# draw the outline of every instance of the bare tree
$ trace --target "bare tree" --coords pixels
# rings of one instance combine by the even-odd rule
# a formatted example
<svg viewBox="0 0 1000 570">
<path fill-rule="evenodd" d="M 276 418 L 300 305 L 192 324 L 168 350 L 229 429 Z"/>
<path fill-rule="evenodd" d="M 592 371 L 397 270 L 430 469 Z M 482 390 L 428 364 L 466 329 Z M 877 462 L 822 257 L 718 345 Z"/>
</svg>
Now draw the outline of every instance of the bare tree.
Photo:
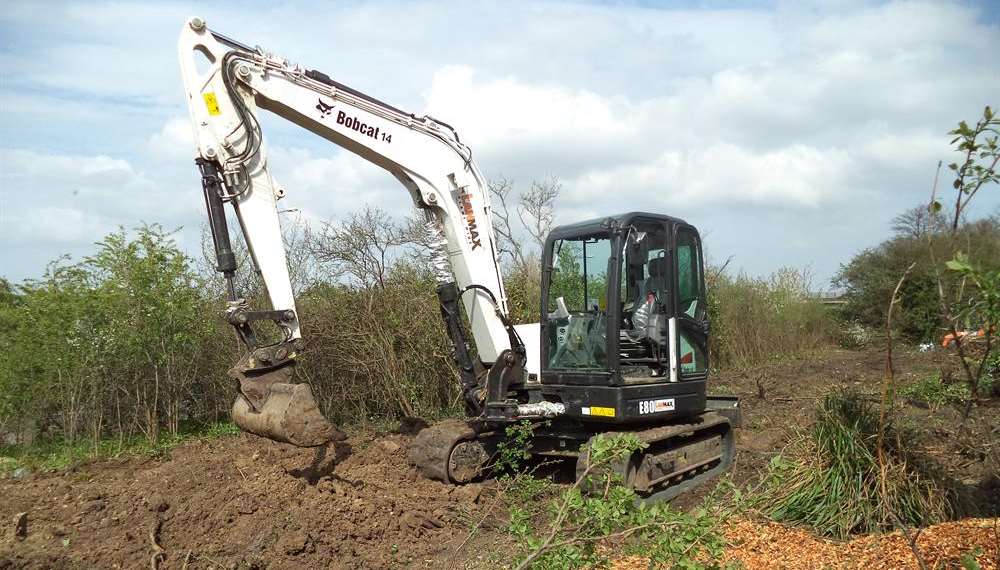
<svg viewBox="0 0 1000 570">
<path fill-rule="evenodd" d="M 922 238 L 928 235 L 942 232 L 948 229 L 948 221 L 940 211 L 930 211 L 926 205 L 919 205 L 908 210 L 892 219 L 892 229 L 896 235 L 901 237 Z"/>
<path fill-rule="evenodd" d="M 518 237 L 517 233 L 526 232 L 534 244 L 541 248 L 553 224 L 555 203 L 561 191 L 561 183 L 555 176 L 542 181 L 533 181 L 528 191 L 518 196 L 518 203 L 514 206 L 521 229 L 515 229 L 515 224 L 511 218 L 512 197 L 514 190 L 514 181 L 506 177 L 501 177 L 489 182 L 489 190 L 493 204 L 493 224 L 498 243 L 498 250 L 500 258 L 508 257 L 518 267 L 528 267 L 534 248 L 525 245 L 524 240 Z"/>
<path fill-rule="evenodd" d="M 309 223 L 296 211 L 290 211 L 286 210 L 278 213 L 294 212 L 294 216 L 287 216 L 283 218 L 282 229 L 282 238 L 286 256 L 290 280 L 294 294 L 299 295 L 318 281 L 316 260 L 310 248 L 310 242 Z"/>
<path fill-rule="evenodd" d="M 291 285 L 296 296 L 311 286 L 317 281 L 315 258 L 309 248 L 309 225 L 299 214 L 291 218 L 282 217 L 282 240 L 285 251 Z M 236 275 L 236 289 L 240 295 L 251 299 L 259 297 L 263 290 L 263 286 L 256 272 L 243 236 L 241 232 L 230 229 L 231 244 L 238 264 Z M 226 294 L 224 283 L 216 269 L 216 257 L 209 227 L 206 223 L 202 226 L 201 239 L 201 256 L 195 259 L 195 265 L 199 275 L 203 276 L 213 289 L 215 298 L 224 298 Z M 297 212 L 285 210 L 280 213 Z"/>
<path fill-rule="evenodd" d="M 501 177 L 495 180 L 491 180 L 488 185 L 489 191 L 494 200 L 493 214 L 494 226 L 494 231 L 497 236 L 497 243 L 498 256 L 502 259 L 504 255 L 509 256 L 512 261 L 520 265 L 526 265 L 521 241 L 515 237 L 510 218 L 510 209 L 509 202 L 511 193 L 513 189 L 513 181 L 506 177 Z"/>
<path fill-rule="evenodd" d="M 335 277 L 346 276 L 365 288 L 377 287 L 384 290 L 387 276 L 393 262 L 403 247 L 417 242 L 415 235 L 417 225 L 412 222 L 403 225 L 393 221 L 389 215 L 378 207 L 366 206 L 361 212 L 353 213 L 341 222 L 326 222 L 318 233 L 310 239 L 310 249 L 317 260 L 329 264 Z"/>
<path fill-rule="evenodd" d="M 554 207 L 562 188 L 561 182 L 555 176 L 542 181 L 533 181 L 529 191 L 520 195 L 520 204 L 517 209 L 520 220 L 530 235 L 540 248 L 542 247 L 554 221 Z"/>
</svg>

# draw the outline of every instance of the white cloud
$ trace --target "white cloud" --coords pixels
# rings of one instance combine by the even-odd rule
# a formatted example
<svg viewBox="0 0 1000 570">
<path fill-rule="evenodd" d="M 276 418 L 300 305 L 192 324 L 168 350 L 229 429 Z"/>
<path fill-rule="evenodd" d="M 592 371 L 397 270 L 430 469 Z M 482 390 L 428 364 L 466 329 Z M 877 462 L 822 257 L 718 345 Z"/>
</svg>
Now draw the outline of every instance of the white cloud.
<svg viewBox="0 0 1000 570">
<path fill-rule="evenodd" d="M 989 7 L 949 2 L 779 2 L 776 6 L 747 10 L 667 8 L 564 2 L 522 4 L 389 2 L 376 3 L 283 3 L 245 11 L 230 3 L 210 5 L 68 2 L 39 10 L 32 4 L 14 4 L 0 13 L 0 74 L 1 139 L 8 148 L 0 152 L 0 235 L 32 248 L 32 256 L 6 252 L 20 269 L 3 271 L 15 279 L 40 272 L 45 262 L 71 246 L 83 248 L 106 228 L 147 220 L 199 229 L 203 218 L 198 175 L 191 161 L 193 146 L 175 60 L 175 37 L 186 16 L 202 14 L 215 29 L 253 45 L 257 43 L 403 108 L 427 112 L 455 126 L 488 175 L 508 175 L 525 188 L 530 180 L 556 174 L 565 184 L 557 221 L 566 222 L 639 207 L 680 215 L 711 232 L 710 247 L 717 258 L 737 254 L 735 264 L 753 271 L 810 263 L 823 278 L 858 248 L 880 240 L 893 214 L 925 198 L 937 159 L 949 160 L 946 133 L 958 120 L 972 118 L 1000 92 L 993 54 L 1000 52 L 999 27 L 979 20 Z M 299 208 L 309 220 L 325 220 L 374 203 L 398 216 L 410 212 L 410 198 L 392 176 L 278 119 L 264 118 L 274 176 L 289 192 L 281 208 Z M 986 195 L 980 207 L 988 210 L 1000 202 Z M 766 253 L 748 234 L 770 241 Z"/>
<path fill-rule="evenodd" d="M 150 151 L 164 157 L 175 159 L 185 158 L 191 160 L 196 153 L 196 146 L 190 120 L 186 117 L 170 117 L 163 126 L 161 130 L 150 137 L 148 143 Z"/>
<path fill-rule="evenodd" d="M 620 98 L 616 101 L 585 90 L 572 90 L 565 87 L 527 84 L 513 78 L 476 81 L 475 70 L 468 66 L 445 66 L 434 75 L 427 97 L 426 112 L 432 116 L 444 118 L 450 123 L 462 125 L 462 132 L 469 132 L 478 145 L 497 145 L 526 138 L 545 139 L 584 136 L 595 139 L 619 138 L 632 132 L 633 127 L 622 120 L 623 112 L 628 108 L 627 101 Z"/>
<path fill-rule="evenodd" d="M 74 244 L 84 241 L 94 241 L 111 228 L 96 219 L 91 218 L 81 209 L 65 207 L 46 206 L 7 216 L 0 225 L 0 238 L 9 246 L 44 243 L 51 244 Z"/>
<path fill-rule="evenodd" d="M 627 165 L 615 169 L 587 173 L 567 184 L 573 191 L 573 197 L 581 201 L 590 201 L 622 193 L 621 188 L 629 188 L 631 193 L 642 195 L 644 206 L 668 211 L 672 208 L 692 209 L 696 207 L 723 203 L 727 205 L 751 204 L 792 209 L 799 207 L 817 208 L 843 186 L 845 174 L 852 164 L 850 157 L 842 151 L 830 153 L 806 146 L 796 145 L 777 151 L 753 153 L 731 144 L 717 143 L 700 150 L 686 153 L 669 152 L 648 163 Z"/>
<path fill-rule="evenodd" d="M 345 151 L 341 152 L 318 153 L 304 148 L 272 147 L 269 152 L 272 175 L 278 183 L 286 189 L 286 196 L 279 205 L 285 209 L 294 208 L 300 210 L 305 220 L 314 223 L 341 218 L 348 214 L 359 210 L 367 204 L 377 206 L 394 216 L 404 216 L 412 212 L 413 206 L 409 194 L 396 179 L 383 170 Z"/>
<path fill-rule="evenodd" d="M 49 245 L 53 250 L 52 259 L 70 248 L 95 242 L 119 226 L 132 227 L 144 222 L 158 222 L 170 228 L 184 225 L 201 207 L 197 178 L 192 177 L 192 184 L 185 188 L 173 188 L 135 169 L 128 161 L 104 155 L 60 154 L 0 148 L 0 185 L 4 194 L 0 209 L 0 241 L 21 246 Z M 43 259 L 41 267 L 50 259 Z"/>
</svg>

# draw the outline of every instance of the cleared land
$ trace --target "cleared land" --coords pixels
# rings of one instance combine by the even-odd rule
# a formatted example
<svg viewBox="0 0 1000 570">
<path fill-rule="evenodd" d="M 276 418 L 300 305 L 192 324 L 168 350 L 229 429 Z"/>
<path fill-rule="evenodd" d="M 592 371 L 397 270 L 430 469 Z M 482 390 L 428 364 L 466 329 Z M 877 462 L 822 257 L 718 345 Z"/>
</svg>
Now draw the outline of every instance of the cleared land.
<svg viewBox="0 0 1000 570">
<path fill-rule="evenodd" d="M 61 472 L 0 480 L 0 568 L 221 568 L 496 567 L 513 544 L 504 529 L 507 512 L 493 482 L 456 487 L 422 479 L 407 463 L 405 453 L 410 434 L 355 432 L 346 444 L 325 453 L 303 450 L 245 435 L 186 443 L 161 459 L 130 459 L 89 463 Z M 714 382 L 715 392 L 735 392 L 744 399 L 745 425 L 738 433 L 739 456 L 731 477 L 736 486 L 754 486 L 770 459 L 811 421 L 817 400 L 834 387 L 849 387 L 877 395 L 884 361 L 880 352 L 831 350 L 807 358 L 779 363 L 755 371 L 719 375 Z M 913 564 L 907 544 L 897 535 L 864 538 L 847 543 L 816 540 L 801 530 L 739 517 L 725 523 L 729 559 L 741 561 L 747 568 L 782 567 L 906 567 Z M 1000 405 L 994 400 L 986 402 L 965 425 L 951 406 L 929 407 L 915 400 L 904 413 L 925 432 L 928 451 L 966 491 L 986 517 L 996 517 L 1000 509 Z M 994 518 L 978 518 L 939 526 L 921 533 L 921 544 L 931 561 L 958 568 L 961 555 L 980 549 L 977 558 L 984 568 L 996 568 L 1000 559 L 1000 523 Z M 905 384 L 940 373 L 942 354 L 903 353 L 897 357 L 898 381 Z M 22 541 L 14 538 L 14 516 L 27 511 L 27 535 Z M 708 492 L 703 488 L 674 502 L 676 508 L 691 508 Z M 641 560 L 620 559 L 619 568 L 646 567 Z M 566 473 L 555 473 L 556 480 L 565 480 Z"/>
</svg>

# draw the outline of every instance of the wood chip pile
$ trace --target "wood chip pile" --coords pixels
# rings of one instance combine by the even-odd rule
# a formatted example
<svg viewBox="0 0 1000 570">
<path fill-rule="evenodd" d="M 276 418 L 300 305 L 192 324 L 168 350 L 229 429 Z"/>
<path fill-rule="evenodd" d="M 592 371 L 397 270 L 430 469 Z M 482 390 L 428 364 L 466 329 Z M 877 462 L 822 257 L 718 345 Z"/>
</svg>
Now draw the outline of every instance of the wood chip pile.
<svg viewBox="0 0 1000 570">
<path fill-rule="evenodd" d="M 817 538 L 804 529 L 790 527 L 777 523 L 737 519 L 725 524 L 724 533 L 728 544 L 724 559 L 748 570 L 779 569 L 799 570 L 825 568 L 874 570 L 919 568 L 906 538 L 899 532 L 882 535 L 866 535 L 845 543 Z M 963 555 L 974 555 L 983 570 L 1000 570 L 1000 518 L 985 519 L 968 519 L 936 525 L 923 529 L 918 535 L 918 544 L 928 568 L 962 568 L 961 560 Z M 641 557 L 627 557 L 615 561 L 611 567 L 615 570 L 635 570 L 649 568 L 649 560 Z"/>
</svg>

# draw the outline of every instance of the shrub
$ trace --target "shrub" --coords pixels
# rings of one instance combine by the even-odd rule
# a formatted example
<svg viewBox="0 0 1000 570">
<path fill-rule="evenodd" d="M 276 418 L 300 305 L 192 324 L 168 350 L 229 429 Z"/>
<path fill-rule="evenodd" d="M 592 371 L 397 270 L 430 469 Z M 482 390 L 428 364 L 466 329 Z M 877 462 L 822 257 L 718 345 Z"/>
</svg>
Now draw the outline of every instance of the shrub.
<svg viewBox="0 0 1000 570">
<path fill-rule="evenodd" d="M 187 257 L 164 229 L 154 225 L 137 228 L 130 237 L 123 229 L 106 236 L 93 256 L 73 265 L 63 258 L 51 264 L 44 278 L 21 285 L 2 312 L 18 325 L 0 330 L 0 345 L 9 347 L 0 361 L 0 425 L 13 425 L 26 432 L 36 427 L 70 443 L 85 434 L 95 441 L 108 432 L 129 436 L 140 430 L 149 441 L 157 441 L 161 426 L 176 435 L 181 423 L 203 412 L 202 401 L 214 402 L 211 396 L 224 370 L 216 359 L 218 328 L 205 316 L 215 314 L 213 305 L 200 296 L 200 285 Z"/>
<path fill-rule="evenodd" d="M 901 524 L 921 526 L 942 521 L 952 516 L 957 496 L 936 467 L 912 451 L 917 447 L 914 434 L 887 421 L 880 443 L 878 410 L 855 392 L 837 391 L 827 395 L 822 402 L 811 430 L 798 442 L 799 452 L 793 459 L 779 454 L 772 461 L 760 503 L 768 514 L 776 520 L 808 525 L 821 535 L 844 538 L 853 533 L 877 532 L 894 528 Z M 884 459 L 884 464 L 879 461 L 880 452 Z"/>
<path fill-rule="evenodd" d="M 300 296 L 298 306 L 309 345 L 297 368 L 300 378 L 311 383 L 318 402 L 329 417 L 341 423 L 412 416 L 436 417 L 459 411 L 457 372 L 452 361 L 452 349 L 441 321 L 433 278 L 427 271 L 400 263 L 386 278 L 383 287 L 359 288 L 338 284 L 323 284 L 313 287 Z"/>
<path fill-rule="evenodd" d="M 846 305 L 843 309 L 844 319 L 879 329 L 884 326 L 889 299 L 900 277 L 911 263 L 916 263 L 899 292 L 899 304 L 893 320 L 895 326 L 906 339 L 913 341 L 940 341 L 943 323 L 937 286 L 936 271 L 942 271 L 942 283 L 948 293 L 962 281 L 955 272 L 943 272 L 943 260 L 950 259 L 956 250 L 967 252 L 971 263 L 988 267 L 1000 260 L 1000 216 L 964 223 L 953 236 L 940 223 L 919 231 L 901 232 L 877 246 L 860 252 L 848 264 L 842 265 L 833 282 L 845 290 Z M 939 261 L 938 267 L 933 263 L 934 258 Z"/>
<path fill-rule="evenodd" d="M 591 468 L 579 482 L 544 504 L 540 512 L 532 509 L 531 504 L 512 506 L 508 530 L 516 539 L 523 553 L 518 558 L 517 568 L 561 568 L 602 567 L 608 564 L 608 550 L 599 548 L 602 542 L 614 540 L 615 554 L 648 556 L 651 565 L 675 568 L 714 568 L 725 542 L 717 531 L 718 519 L 705 507 L 688 514 L 674 511 L 665 503 L 648 504 L 639 502 L 633 490 L 621 484 L 617 477 L 601 467 L 620 461 L 644 445 L 632 434 L 595 437 L 589 451 Z M 590 495 L 582 491 L 582 482 L 601 491 Z"/>
<path fill-rule="evenodd" d="M 510 425 L 505 428 L 506 438 L 498 444 L 493 469 L 494 473 L 505 474 L 518 473 L 531 457 L 529 449 L 533 436 L 533 426 L 529 420 L 523 420 L 519 423 Z"/>
<path fill-rule="evenodd" d="M 855 321 L 847 323 L 841 326 L 839 330 L 839 343 L 842 347 L 850 349 L 859 349 L 867 347 L 872 341 L 875 335 L 874 330 Z"/>
<path fill-rule="evenodd" d="M 827 308 L 810 298 L 808 290 L 809 282 L 806 272 L 786 268 L 778 271 L 767 278 L 753 278 L 741 273 L 734 277 L 724 273 L 710 273 L 708 282 L 709 314 L 712 323 L 711 350 L 714 368 L 742 368 L 760 365 L 784 357 L 796 355 L 829 343 L 835 337 L 834 322 Z"/>
<path fill-rule="evenodd" d="M 900 387 L 898 392 L 902 396 L 929 405 L 932 409 L 947 405 L 964 406 L 971 396 L 971 391 L 967 383 L 959 381 L 945 383 L 938 375 L 932 375 Z M 995 381 L 990 375 L 985 375 L 980 382 L 980 393 L 989 394 Z"/>
<path fill-rule="evenodd" d="M 512 320 L 516 323 L 538 323 L 540 316 L 541 279 L 539 270 L 541 261 L 537 256 L 528 256 L 525 264 L 514 264 L 505 272 L 504 281 Z"/>
</svg>

